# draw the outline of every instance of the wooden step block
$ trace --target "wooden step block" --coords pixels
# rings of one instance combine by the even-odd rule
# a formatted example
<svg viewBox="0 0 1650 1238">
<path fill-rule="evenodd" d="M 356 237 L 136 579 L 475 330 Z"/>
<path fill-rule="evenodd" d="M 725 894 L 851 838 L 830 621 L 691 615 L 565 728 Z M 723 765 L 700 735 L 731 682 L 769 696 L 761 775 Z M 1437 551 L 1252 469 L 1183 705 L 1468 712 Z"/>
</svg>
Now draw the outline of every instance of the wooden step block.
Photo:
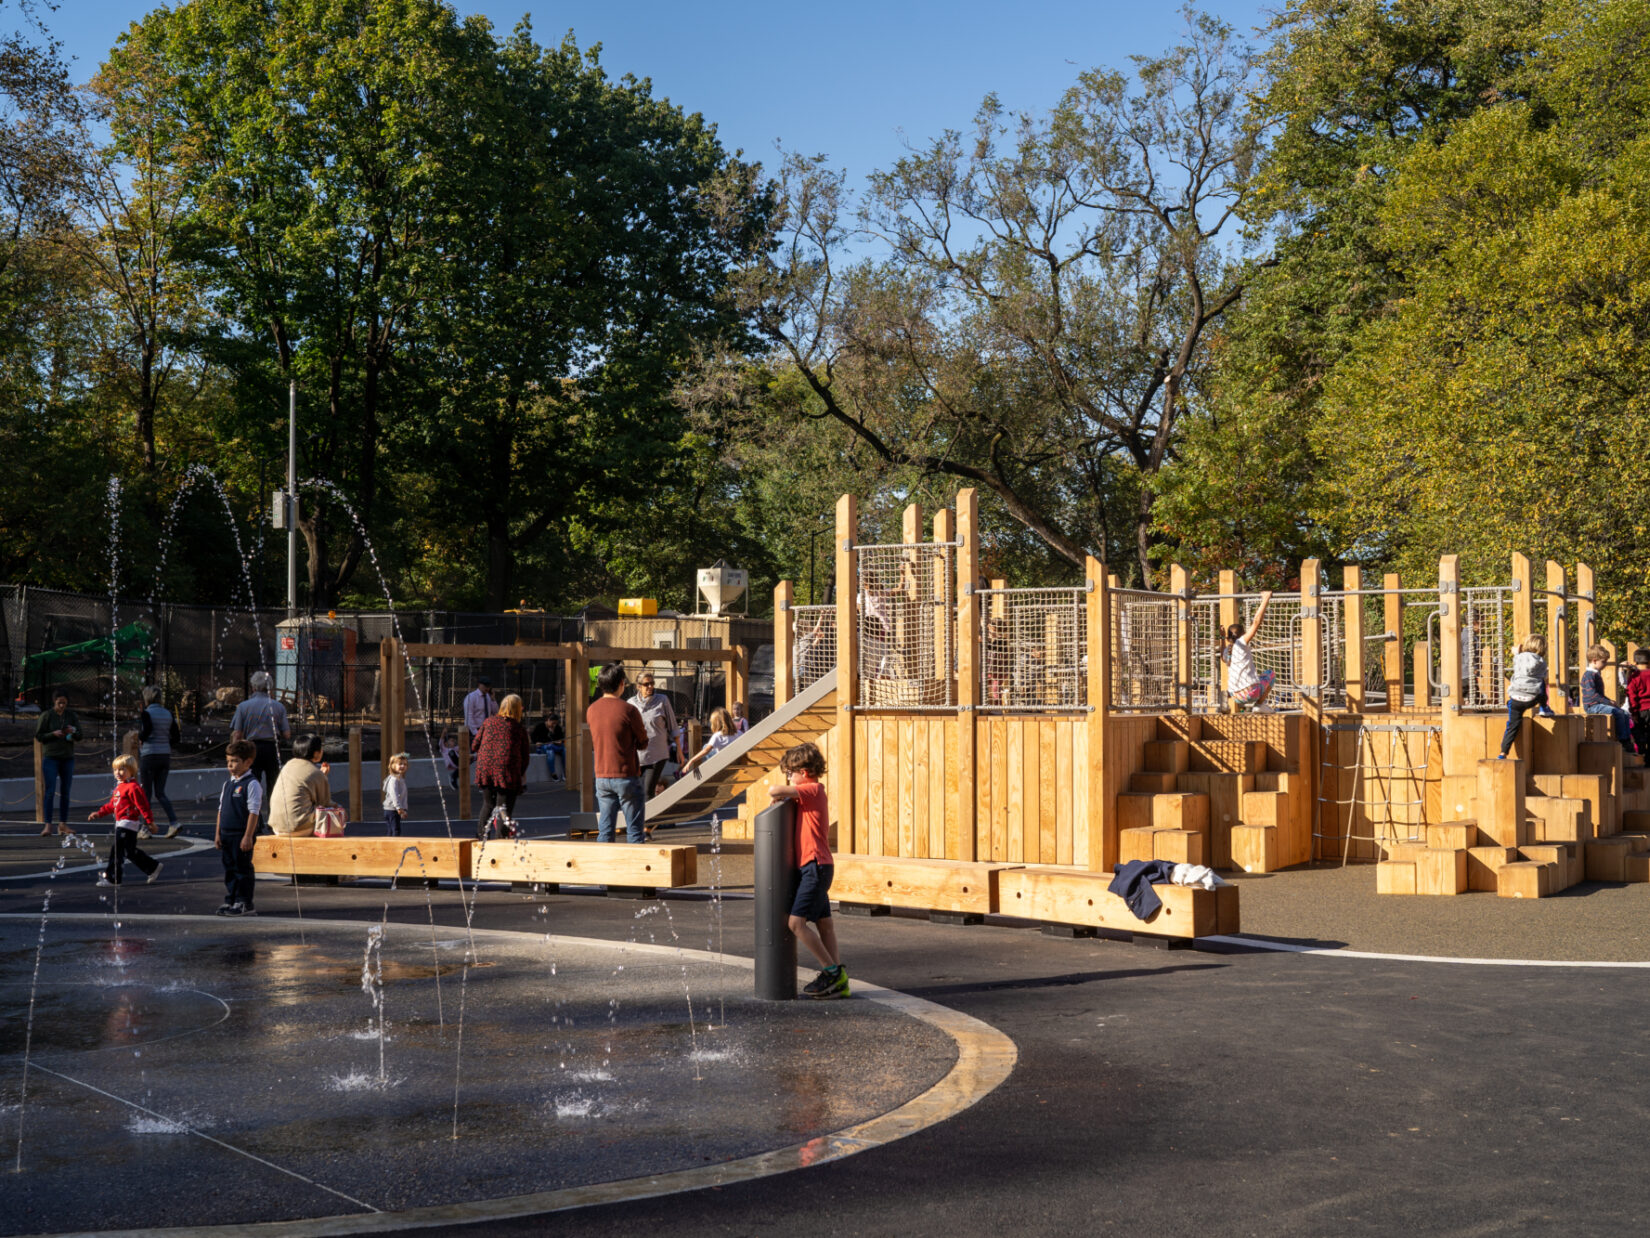
<svg viewBox="0 0 1650 1238">
<path fill-rule="evenodd" d="M 1626 841 L 1632 852 L 1650 851 L 1650 833 L 1638 831 L 1629 832 L 1623 831 L 1613 837 Z"/>
<path fill-rule="evenodd" d="M 1146 741 L 1144 752 L 1145 770 L 1149 772 L 1180 773 L 1187 769 L 1190 756 L 1190 745 L 1187 741 L 1178 739 L 1160 739 Z"/>
<path fill-rule="evenodd" d="M 1506 864 L 1500 871 L 1499 882 L 1497 890 L 1498 896 L 1512 898 L 1540 898 L 1549 896 L 1552 873 L 1548 865 L 1525 861 Z"/>
<path fill-rule="evenodd" d="M 1589 841 L 1594 835 L 1591 805 L 1588 800 L 1561 796 L 1534 796 L 1526 799 L 1525 805 L 1532 822 L 1531 842 L 1564 842 L 1579 843 Z"/>
<path fill-rule="evenodd" d="M 1467 868 L 1467 853 L 1465 849 L 1449 851 L 1437 850 L 1429 848 L 1418 855 L 1415 865 L 1417 893 L 1424 895 L 1456 895 L 1468 890 Z"/>
<path fill-rule="evenodd" d="M 1645 767 L 1644 754 L 1636 753 L 1624 753 L 1623 758 L 1623 764 L 1625 769 L 1633 770 L 1634 769 L 1642 770 Z"/>
<path fill-rule="evenodd" d="M 1613 735 L 1613 722 L 1609 715 L 1600 715 L 1584 714 L 1583 743 L 1600 742 L 1611 739 Z"/>
<path fill-rule="evenodd" d="M 1488 759 L 1478 763 L 1477 826 L 1484 843 L 1507 847 L 1516 847 L 1529 838 L 1525 807 L 1525 768 L 1523 762 L 1510 759 Z"/>
<path fill-rule="evenodd" d="M 1595 836 L 1602 837 L 1617 834 L 1621 827 L 1616 797 L 1609 793 L 1607 778 L 1599 775 L 1578 773 L 1564 776 L 1561 782 L 1561 795 L 1565 797 L 1586 799 L 1590 804 Z"/>
<path fill-rule="evenodd" d="M 1156 716 L 1155 738 L 1163 740 L 1179 740 L 1189 742 L 1201 738 L 1203 732 L 1205 719 L 1202 715 L 1171 713 Z"/>
<path fill-rule="evenodd" d="M 1387 841 L 1376 844 L 1377 858 L 1397 862 L 1416 862 L 1418 855 L 1430 849 L 1424 841 Z"/>
<path fill-rule="evenodd" d="M 1445 824 L 1426 825 L 1427 845 L 1430 849 L 1452 850 L 1463 850 L 1479 845 L 1477 825 L 1472 821 L 1458 821 Z"/>
<path fill-rule="evenodd" d="M 1152 823 L 1155 828 L 1162 829 L 1191 830 L 1201 833 L 1207 832 L 1209 819 L 1209 799 L 1208 795 L 1175 792 L 1152 796 Z"/>
<path fill-rule="evenodd" d="M 1584 716 L 1578 714 L 1562 715 L 1548 719 L 1534 717 L 1533 712 L 1529 717 L 1531 721 L 1533 740 L 1531 758 L 1531 768 L 1544 774 L 1572 774 L 1576 772 L 1576 747 L 1585 740 Z"/>
<path fill-rule="evenodd" d="M 1650 811 L 1640 810 L 1632 810 L 1621 813 L 1621 831 L 1631 833 L 1650 832 Z"/>
<path fill-rule="evenodd" d="M 1158 832 L 1154 827 L 1146 826 L 1119 830 L 1119 864 L 1137 860 L 1151 860 L 1155 858 L 1154 836 Z"/>
<path fill-rule="evenodd" d="M 1518 853 L 1515 849 L 1490 846 L 1477 846 L 1468 849 L 1467 862 L 1468 890 L 1496 892 L 1499 887 L 1499 876 L 1501 868 L 1518 860 Z"/>
<path fill-rule="evenodd" d="M 1630 883 L 1641 883 L 1650 882 L 1650 852 L 1636 852 L 1625 857 L 1624 866 L 1624 880 Z"/>
<path fill-rule="evenodd" d="M 1123 792 L 1117 796 L 1116 804 L 1118 827 L 1120 831 L 1143 828 L 1152 828 L 1153 818 L 1153 810 L 1152 803 L 1156 795 L 1151 793 Z"/>
<path fill-rule="evenodd" d="M 1229 836 L 1230 827 L 1242 822 L 1241 799 L 1253 786 L 1254 776 L 1250 775 L 1203 772 L 1187 772 L 1177 776 L 1177 789 L 1186 792 L 1207 795 L 1209 802 L 1206 841 L 1206 862 L 1217 869 L 1231 867 Z"/>
<path fill-rule="evenodd" d="M 1552 872 L 1549 882 L 1549 893 L 1556 894 L 1573 884 L 1571 880 L 1576 844 L 1529 844 L 1519 850 L 1523 860 L 1550 865 Z"/>
<path fill-rule="evenodd" d="M 1284 866 L 1309 862 L 1312 858 L 1313 841 L 1312 832 L 1312 805 L 1306 781 L 1301 774 L 1285 771 L 1267 771 L 1255 774 L 1253 790 L 1277 792 L 1287 796 L 1290 812 L 1287 824 L 1280 821 L 1279 863 Z"/>
<path fill-rule="evenodd" d="M 1141 772 L 1130 775 L 1129 792 L 1148 794 L 1171 792 L 1177 790 L 1177 775 L 1172 773 Z"/>
<path fill-rule="evenodd" d="M 906 907 L 967 914 L 996 914 L 999 910 L 999 875 L 1012 866 L 973 862 L 923 859 L 887 858 L 837 854 L 830 893 L 833 898 L 860 904 Z"/>
<path fill-rule="evenodd" d="M 1629 767 L 1624 765 L 1623 772 L 1623 787 L 1625 792 L 1643 791 L 1649 784 L 1646 780 L 1646 771 L 1641 767 Z"/>
<path fill-rule="evenodd" d="M 1287 795 L 1274 791 L 1250 791 L 1243 795 L 1239 823 L 1245 825 L 1285 827 L 1290 823 L 1290 816 L 1293 810 Z"/>
<path fill-rule="evenodd" d="M 1586 876 L 1589 881 L 1622 882 L 1626 880 L 1626 858 L 1635 851 L 1631 844 L 1618 837 L 1593 840 L 1584 844 Z"/>
<path fill-rule="evenodd" d="M 1231 884 L 1208 891 L 1200 887 L 1162 884 L 1153 887 L 1163 905 L 1150 921 L 1140 921 L 1121 898 L 1108 890 L 1111 873 L 1087 873 L 1055 868 L 1023 867 L 1003 870 L 997 878 L 1001 913 L 1047 922 L 1124 930 L 1159 936 L 1186 938 L 1240 932 L 1238 887 Z"/>
<path fill-rule="evenodd" d="M 1413 863 L 1384 861 L 1376 864 L 1376 886 L 1378 894 L 1412 895 L 1417 892 L 1416 879 L 1416 867 Z"/>
<path fill-rule="evenodd" d="M 1199 740 L 1190 745 L 1190 768 L 1194 771 L 1232 773 L 1251 775 L 1265 771 L 1266 747 L 1265 741 L 1233 740 Z"/>
<path fill-rule="evenodd" d="M 1278 870 L 1278 827 L 1239 825 L 1231 830 L 1232 867 L 1248 873 L 1267 873 Z"/>
<path fill-rule="evenodd" d="M 1203 834 L 1191 831 L 1170 829 L 1160 829 L 1153 832 L 1153 859 L 1186 864 L 1204 864 L 1205 847 Z"/>
<path fill-rule="evenodd" d="M 1577 746 L 1577 774 L 1595 774 L 1606 779 L 1606 788 L 1612 795 L 1619 796 L 1624 788 L 1623 750 L 1618 743 L 1611 740 L 1603 742 L 1587 742 Z"/>
<path fill-rule="evenodd" d="M 1442 778 L 1440 797 L 1442 820 L 1448 822 L 1475 820 L 1478 779 L 1475 766 L 1472 775 L 1449 775 Z"/>
</svg>

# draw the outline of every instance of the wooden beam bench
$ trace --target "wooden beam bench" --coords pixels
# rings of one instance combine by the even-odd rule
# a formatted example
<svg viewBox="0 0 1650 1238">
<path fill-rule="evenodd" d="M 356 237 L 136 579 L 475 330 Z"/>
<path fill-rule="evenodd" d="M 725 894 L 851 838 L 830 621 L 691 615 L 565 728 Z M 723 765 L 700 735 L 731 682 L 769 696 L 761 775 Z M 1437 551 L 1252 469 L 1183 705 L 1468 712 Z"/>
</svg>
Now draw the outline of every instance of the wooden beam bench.
<svg viewBox="0 0 1650 1238">
<path fill-rule="evenodd" d="M 1033 866 L 1004 869 L 997 877 L 1000 913 L 1053 924 L 1126 931 L 1144 936 L 1186 939 L 1239 932 L 1239 889 L 1231 884 L 1208 891 L 1198 886 L 1154 885 L 1163 906 L 1149 922 L 1137 918 L 1123 899 L 1107 890 L 1113 875 Z"/>
<path fill-rule="evenodd" d="M 506 881 L 516 886 L 565 884 L 603 886 L 613 890 L 651 890 L 697 885 L 697 850 L 691 845 L 642 844 L 502 839 L 473 843 L 471 875 L 475 880 Z"/>
<path fill-rule="evenodd" d="M 998 877 L 1009 865 L 976 862 L 836 855 L 831 894 L 848 911 L 863 909 L 885 910 L 896 906 L 927 910 L 940 921 L 955 917 L 974 922 L 999 910 Z"/>
<path fill-rule="evenodd" d="M 255 839 L 254 868 L 259 873 L 303 879 L 325 879 L 332 883 L 341 878 L 394 878 L 429 881 L 470 878 L 470 851 L 473 841 L 422 837 L 348 837 L 326 838 L 272 835 Z"/>
</svg>

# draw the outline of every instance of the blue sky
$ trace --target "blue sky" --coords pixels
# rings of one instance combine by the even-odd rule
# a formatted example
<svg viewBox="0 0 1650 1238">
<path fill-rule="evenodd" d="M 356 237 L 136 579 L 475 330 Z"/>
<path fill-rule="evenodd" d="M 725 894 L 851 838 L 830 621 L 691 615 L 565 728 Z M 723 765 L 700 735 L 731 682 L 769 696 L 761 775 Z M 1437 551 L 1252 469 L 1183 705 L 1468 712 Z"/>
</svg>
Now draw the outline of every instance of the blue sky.
<svg viewBox="0 0 1650 1238">
<path fill-rule="evenodd" d="M 582 47 L 601 42 L 606 71 L 652 78 L 656 93 L 716 123 L 725 144 L 770 163 L 774 140 L 803 153 L 827 153 L 856 186 L 869 171 L 889 165 L 902 154 L 902 133 L 918 145 L 947 128 L 965 128 L 984 94 L 995 90 L 1008 108 L 1049 108 L 1080 70 L 1098 65 L 1126 66 L 1129 54 L 1158 52 L 1172 43 L 1184 26 L 1174 5 L 1109 0 L 949 0 L 841 0 L 835 4 L 778 6 L 746 0 L 630 0 L 579 0 L 549 4 L 523 0 L 465 0 L 456 7 L 488 16 L 502 33 L 528 13 L 540 43 L 556 42 L 571 27 Z M 48 24 L 73 58 L 77 81 L 88 77 L 123 29 L 157 5 L 140 0 L 63 0 Z M 1267 20 L 1261 2 L 1216 0 L 1204 6 L 1246 32 Z"/>
</svg>

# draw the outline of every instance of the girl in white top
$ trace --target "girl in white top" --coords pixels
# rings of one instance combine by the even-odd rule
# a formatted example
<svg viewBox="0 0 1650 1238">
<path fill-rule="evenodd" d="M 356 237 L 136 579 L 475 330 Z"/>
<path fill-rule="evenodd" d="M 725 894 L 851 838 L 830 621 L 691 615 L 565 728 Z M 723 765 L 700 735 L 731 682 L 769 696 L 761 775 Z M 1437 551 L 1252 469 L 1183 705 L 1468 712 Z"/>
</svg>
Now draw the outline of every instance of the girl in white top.
<svg viewBox="0 0 1650 1238">
<path fill-rule="evenodd" d="M 1225 634 L 1226 644 L 1221 656 L 1228 667 L 1227 692 L 1234 709 L 1246 705 L 1262 712 L 1271 712 L 1264 704 L 1274 685 L 1275 674 L 1271 670 L 1257 671 L 1250 649 L 1262 623 L 1272 596 L 1272 590 L 1261 594 L 1261 602 L 1247 629 L 1238 624 L 1229 625 Z"/>
<path fill-rule="evenodd" d="M 694 770 L 705 760 L 731 743 L 735 737 L 734 720 L 726 708 L 716 708 L 710 715 L 712 734 L 702 748 L 682 768 L 682 774 L 686 774 Z"/>
<path fill-rule="evenodd" d="M 407 753 L 398 753 L 391 757 L 388 765 L 389 773 L 382 783 L 382 801 L 386 828 L 389 835 L 397 837 L 401 835 L 401 823 L 409 811 L 408 791 L 405 776 L 410 762 Z"/>
</svg>

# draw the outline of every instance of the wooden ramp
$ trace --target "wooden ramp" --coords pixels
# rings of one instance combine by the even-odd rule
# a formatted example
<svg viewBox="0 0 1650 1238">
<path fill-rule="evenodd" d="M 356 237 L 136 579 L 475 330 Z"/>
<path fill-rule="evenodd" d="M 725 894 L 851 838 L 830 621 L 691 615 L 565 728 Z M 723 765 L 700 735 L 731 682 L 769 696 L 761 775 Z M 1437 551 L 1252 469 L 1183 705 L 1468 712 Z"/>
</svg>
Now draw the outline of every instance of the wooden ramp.
<svg viewBox="0 0 1650 1238">
<path fill-rule="evenodd" d="M 703 817 L 731 802 L 775 768 L 784 752 L 797 744 L 816 740 L 837 724 L 836 672 L 833 668 L 798 696 L 757 724 L 695 770 L 647 802 L 646 818 L 649 824 L 676 823 Z"/>
</svg>

